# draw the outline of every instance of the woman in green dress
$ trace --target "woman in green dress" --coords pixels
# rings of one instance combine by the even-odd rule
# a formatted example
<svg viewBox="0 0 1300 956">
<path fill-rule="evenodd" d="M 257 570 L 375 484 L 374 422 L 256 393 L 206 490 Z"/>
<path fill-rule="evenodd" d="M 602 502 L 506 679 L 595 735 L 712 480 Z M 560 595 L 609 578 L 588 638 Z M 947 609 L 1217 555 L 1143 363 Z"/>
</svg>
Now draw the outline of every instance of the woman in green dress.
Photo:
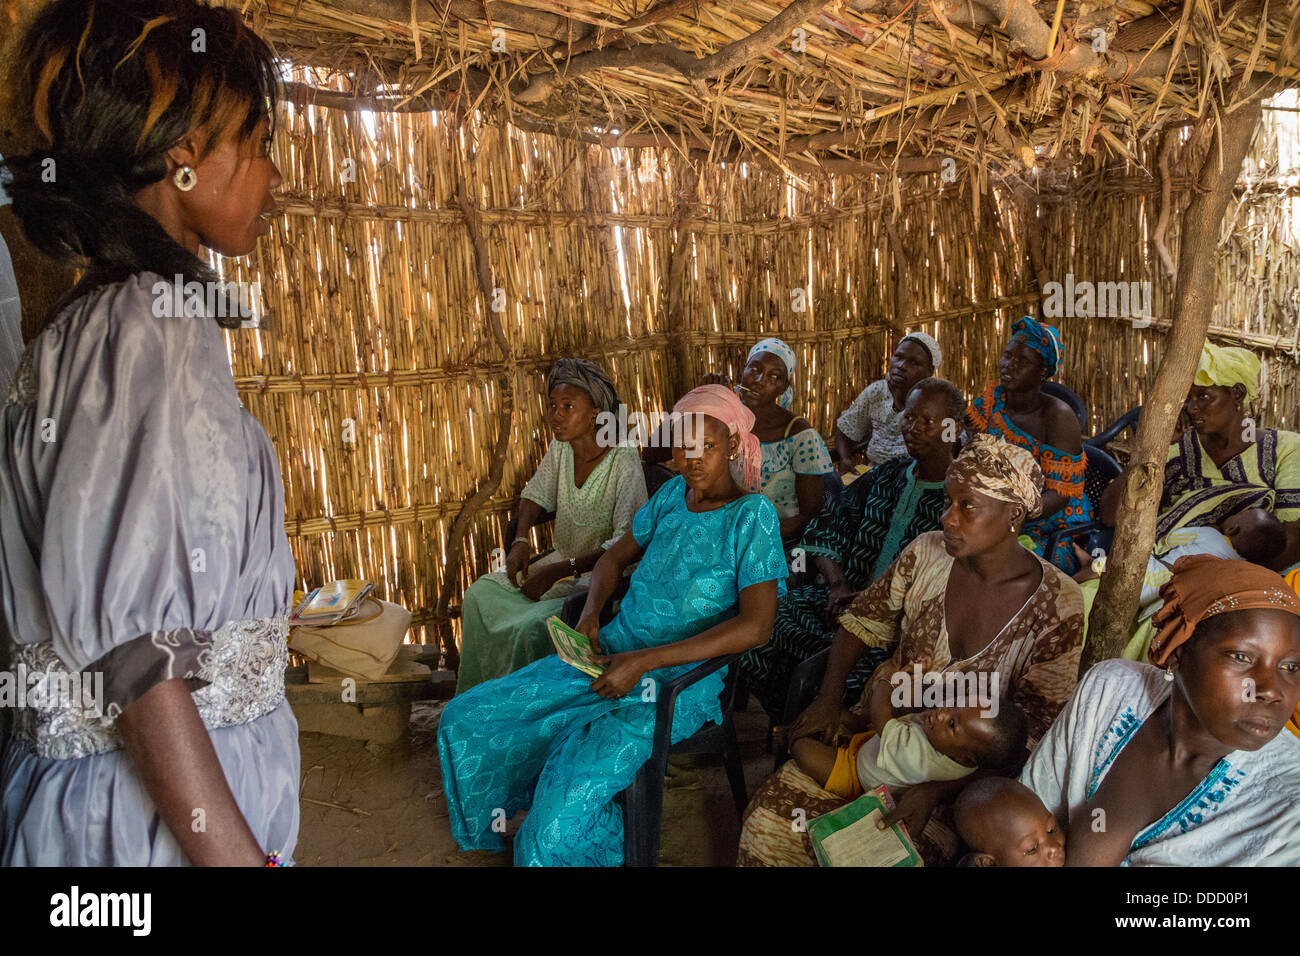
<svg viewBox="0 0 1300 956">
<path fill-rule="evenodd" d="M 603 445 L 597 439 L 600 412 L 616 413 L 620 403 L 612 381 L 599 367 L 583 359 L 562 358 L 548 371 L 549 419 L 553 438 L 540 465 L 520 495 L 515 539 L 510 543 L 504 568 L 480 577 L 466 591 L 463 604 L 461 653 L 457 694 L 485 681 L 508 674 L 553 651 L 544 621 L 560 612 L 565 597 L 586 585 L 587 574 L 608 546 L 630 529 L 633 516 L 648 499 L 643 470 L 635 444 Z M 555 512 L 553 551 L 530 564 L 532 549 L 529 531 L 544 513 Z"/>
</svg>

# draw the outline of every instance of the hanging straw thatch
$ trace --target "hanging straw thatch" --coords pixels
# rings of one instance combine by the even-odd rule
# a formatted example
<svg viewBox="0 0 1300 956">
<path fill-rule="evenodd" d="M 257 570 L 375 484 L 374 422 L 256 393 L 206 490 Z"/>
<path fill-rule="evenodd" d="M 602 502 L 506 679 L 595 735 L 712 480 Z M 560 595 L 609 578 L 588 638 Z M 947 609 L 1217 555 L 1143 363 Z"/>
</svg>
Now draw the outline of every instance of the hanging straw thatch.
<svg viewBox="0 0 1300 956">
<path fill-rule="evenodd" d="M 1143 331 L 1115 319 L 1061 319 L 1069 353 L 1060 377 L 1090 401 L 1096 428 L 1139 400 L 1157 361 L 1168 316 L 1168 280 L 1150 239 L 1162 202 L 1156 142 L 1146 145 L 1139 164 L 1048 167 L 1031 202 L 1022 186 L 947 180 L 940 174 L 907 179 L 832 177 L 809 189 L 771 168 L 746 164 L 688 166 L 674 150 L 612 150 L 521 130 L 479 113 L 460 121 L 445 112 L 373 112 L 285 105 L 275 150 L 287 183 L 277 233 L 251 261 L 223 263 L 230 274 L 260 279 L 273 327 L 230 334 L 237 386 L 280 449 L 291 538 L 305 583 L 361 574 L 416 611 L 415 637 L 428 639 L 451 547 L 447 535 L 461 502 L 488 476 L 501 381 L 512 382 L 516 412 L 500 488 L 471 521 L 456 591 L 487 569 L 513 501 L 546 447 L 541 386 L 546 365 L 562 354 L 582 354 L 608 367 L 632 407 L 660 411 L 711 368 L 736 367 L 750 343 L 778 333 L 799 353 L 795 406 L 825 434 L 858 389 L 882 371 L 884 356 L 903 326 L 937 333 L 948 354 L 942 372 L 970 392 L 991 377 L 1011 319 L 1038 309 L 1043 276 L 1152 281 L 1154 321 Z M 1256 144 L 1261 179 L 1243 192 L 1223 269 L 1216 329 L 1266 349 L 1269 378 L 1261 415 L 1266 424 L 1296 424 L 1294 341 L 1298 272 L 1276 281 L 1262 265 L 1296 253 L 1283 234 L 1291 206 L 1279 201 L 1276 134 Z M 488 334 L 459 187 L 472 183 L 514 366 L 504 365 Z M 1178 136 L 1167 157 L 1172 203 L 1188 193 L 1187 147 Z M 323 76 L 300 71 L 296 81 L 322 87 Z M 1177 252 L 1177 216 L 1164 242 Z M 1104 369 L 1098 355 L 1126 357 Z"/>
<path fill-rule="evenodd" d="M 238 6 L 292 60 L 348 73 L 350 93 L 406 108 L 469 106 L 500 112 L 522 128 L 624 146 L 659 145 L 720 159 L 744 157 L 795 171 L 935 170 L 949 156 L 965 170 L 993 165 L 1012 171 L 1075 151 L 1125 156 L 1164 125 L 1206 113 L 1211 87 L 1235 88 L 1253 75 L 1300 79 L 1300 37 L 1295 2 L 1260 0 L 1174 4 L 1159 9 L 1142 0 L 1094 3 L 1014 0 L 754 0 L 723 4 L 696 1 L 516 3 L 468 0 L 240 0 Z"/>
</svg>

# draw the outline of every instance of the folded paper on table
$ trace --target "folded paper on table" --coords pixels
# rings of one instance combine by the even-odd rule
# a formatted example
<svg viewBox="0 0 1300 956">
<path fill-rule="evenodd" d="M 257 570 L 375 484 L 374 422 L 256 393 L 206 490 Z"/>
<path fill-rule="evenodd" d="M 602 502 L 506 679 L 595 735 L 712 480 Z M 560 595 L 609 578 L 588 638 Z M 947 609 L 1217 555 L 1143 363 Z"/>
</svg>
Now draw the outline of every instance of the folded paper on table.
<svg viewBox="0 0 1300 956">
<path fill-rule="evenodd" d="M 411 613 L 401 606 L 367 596 L 358 607 L 358 612 L 335 624 L 319 626 L 294 626 L 290 628 L 289 646 L 293 650 L 313 660 L 341 671 L 348 676 L 370 681 L 381 679 L 396 657 L 411 622 Z"/>
</svg>

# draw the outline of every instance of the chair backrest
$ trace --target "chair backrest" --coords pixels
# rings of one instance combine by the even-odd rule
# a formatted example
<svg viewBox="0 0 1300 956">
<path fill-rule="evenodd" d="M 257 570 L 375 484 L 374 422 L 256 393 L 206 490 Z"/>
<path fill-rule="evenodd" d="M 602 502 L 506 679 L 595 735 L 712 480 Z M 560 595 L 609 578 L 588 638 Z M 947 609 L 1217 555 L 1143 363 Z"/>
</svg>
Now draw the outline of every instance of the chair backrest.
<svg viewBox="0 0 1300 956">
<path fill-rule="evenodd" d="M 1136 431 L 1140 418 L 1142 407 L 1139 405 L 1130 410 L 1098 434 L 1085 440 L 1085 444 L 1103 448 L 1118 437 L 1122 432 L 1131 427 Z"/>
<path fill-rule="evenodd" d="M 1082 399 L 1073 391 L 1059 382 L 1049 381 L 1042 384 L 1041 391 L 1065 402 L 1075 414 L 1080 424 L 1081 433 L 1087 432 L 1088 412 Z"/>
<path fill-rule="evenodd" d="M 643 470 L 648 496 L 652 498 L 658 489 L 676 474 L 662 464 L 643 462 Z"/>
<path fill-rule="evenodd" d="M 1101 496 L 1105 489 L 1121 472 L 1121 467 L 1110 455 L 1099 447 L 1084 444 L 1085 467 L 1084 492 L 1095 512 L 1099 507 Z"/>
</svg>

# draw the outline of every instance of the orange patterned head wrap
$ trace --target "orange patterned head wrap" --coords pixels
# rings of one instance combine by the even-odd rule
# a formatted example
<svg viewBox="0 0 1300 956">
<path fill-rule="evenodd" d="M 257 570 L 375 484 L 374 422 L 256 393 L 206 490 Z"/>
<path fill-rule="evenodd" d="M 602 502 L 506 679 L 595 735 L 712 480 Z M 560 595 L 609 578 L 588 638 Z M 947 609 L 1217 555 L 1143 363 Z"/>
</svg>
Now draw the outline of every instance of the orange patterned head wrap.
<svg viewBox="0 0 1300 956">
<path fill-rule="evenodd" d="M 1206 619 L 1226 612 L 1259 608 L 1279 609 L 1300 617 L 1300 598 L 1277 573 L 1245 561 L 1224 559 L 1205 554 L 1183 556 L 1173 565 L 1173 577 L 1160 590 L 1165 603 L 1153 616 L 1152 622 L 1157 631 L 1149 644 L 1148 657 L 1156 666 L 1164 666 L 1173 650 L 1190 640 L 1197 625 Z"/>
</svg>

